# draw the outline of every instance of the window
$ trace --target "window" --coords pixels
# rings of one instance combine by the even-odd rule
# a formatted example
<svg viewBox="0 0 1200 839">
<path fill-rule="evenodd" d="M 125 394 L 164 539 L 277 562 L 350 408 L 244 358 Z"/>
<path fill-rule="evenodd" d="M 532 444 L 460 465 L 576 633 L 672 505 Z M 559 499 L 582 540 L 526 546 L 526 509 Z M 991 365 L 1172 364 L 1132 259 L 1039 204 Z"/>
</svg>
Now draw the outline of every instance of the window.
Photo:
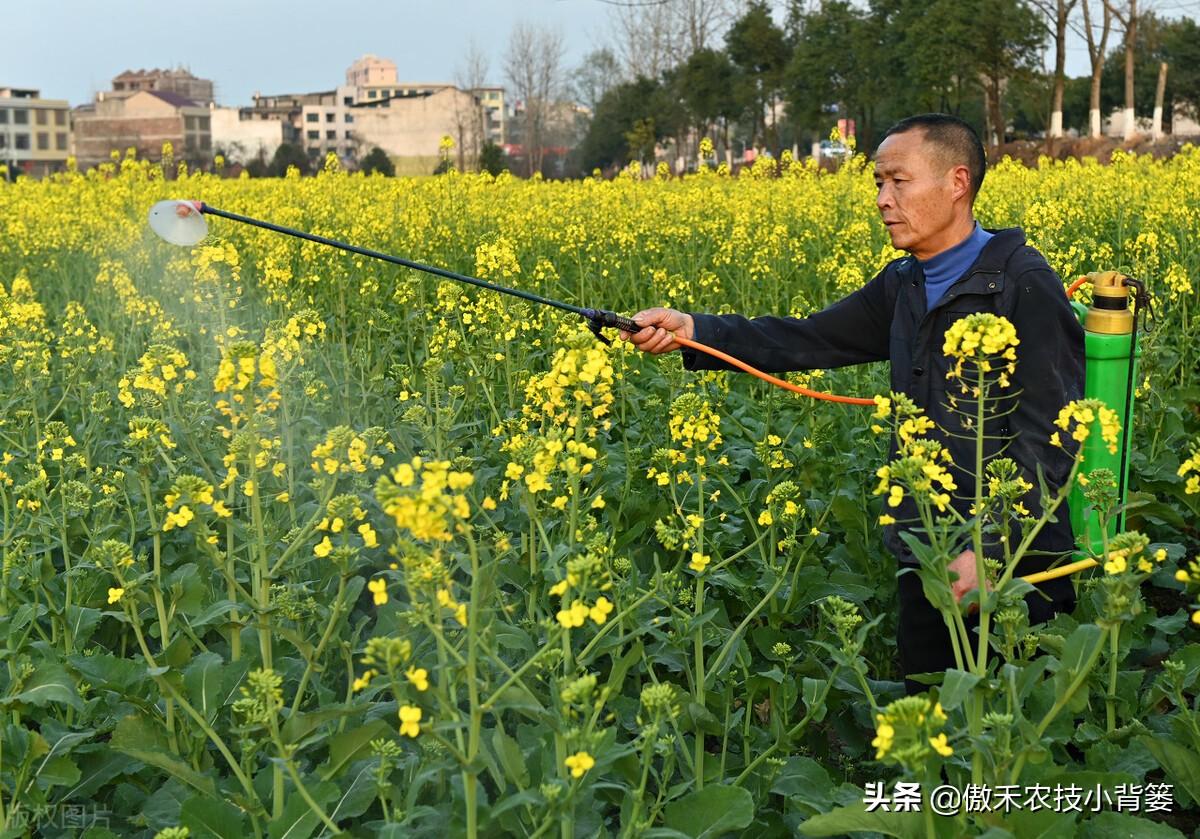
<svg viewBox="0 0 1200 839">
<path fill-rule="evenodd" d="M 48 132 L 37 132 L 36 141 L 37 139 L 37 149 L 40 151 L 45 151 L 50 149 L 50 136 Z"/>
<path fill-rule="evenodd" d="M 353 105 L 353 97 L 343 97 L 343 106 L 349 106 Z"/>
<path fill-rule="evenodd" d="M 318 140 L 320 136 L 320 132 L 316 130 L 310 130 L 306 132 L 307 139 L 312 140 Z"/>
<path fill-rule="evenodd" d="M 211 135 L 200 135 L 199 142 L 200 148 L 206 150 L 211 148 Z"/>
<path fill-rule="evenodd" d="M 8 142 L 8 135 L 4 133 L 0 133 L 0 149 L 6 149 Z"/>
<path fill-rule="evenodd" d="M 353 123 L 354 119 L 352 114 L 346 113 L 344 117 L 345 123 Z"/>
<path fill-rule="evenodd" d="M 306 114 L 306 122 L 310 122 L 310 123 L 319 121 L 319 114 L 314 112 L 310 112 Z"/>
<path fill-rule="evenodd" d="M 337 135 L 336 130 L 327 130 L 326 133 L 326 139 L 331 140 L 335 140 Z"/>
<path fill-rule="evenodd" d="M 9 120 L 8 113 L 9 113 L 7 109 L 0 109 L 0 125 L 7 124 Z"/>
<path fill-rule="evenodd" d="M 19 150 L 28 150 L 30 147 L 30 139 L 29 134 L 19 133 L 14 135 L 14 147 Z"/>
<path fill-rule="evenodd" d="M 377 91 L 376 91 L 372 89 L 368 91 L 368 98 L 371 99 L 376 99 L 377 97 Z"/>
<path fill-rule="evenodd" d="M 325 116 L 326 116 L 326 122 L 331 123 L 335 121 L 335 113 L 331 112 L 327 112 Z"/>
<path fill-rule="evenodd" d="M 64 151 L 68 150 L 68 134 L 63 132 L 58 132 L 56 135 L 56 149 L 60 151 Z"/>
<path fill-rule="evenodd" d="M 60 126 L 66 125 L 66 111 L 62 110 L 55 110 L 55 125 Z"/>
<path fill-rule="evenodd" d="M 25 109 L 16 109 L 12 112 L 14 117 L 13 122 L 16 124 L 23 125 L 28 124 L 28 111 Z"/>
<path fill-rule="evenodd" d="M 35 120 L 37 125 L 42 126 L 47 125 L 48 121 L 48 113 L 43 109 L 35 109 Z"/>
<path fill-rule="evenodd" d="M 184 120 L 185 122 L 185 130 L 190 131 L 194 131 L 196 128 L 196 118 L 192 116 L 185 116 Z"/>
<path fill-rule="evenodd" d="M 198 123 L 200 131 L 211 131 L 211 118 L 207 116 L 203 116 L 198 118 Z"/>
</svg>

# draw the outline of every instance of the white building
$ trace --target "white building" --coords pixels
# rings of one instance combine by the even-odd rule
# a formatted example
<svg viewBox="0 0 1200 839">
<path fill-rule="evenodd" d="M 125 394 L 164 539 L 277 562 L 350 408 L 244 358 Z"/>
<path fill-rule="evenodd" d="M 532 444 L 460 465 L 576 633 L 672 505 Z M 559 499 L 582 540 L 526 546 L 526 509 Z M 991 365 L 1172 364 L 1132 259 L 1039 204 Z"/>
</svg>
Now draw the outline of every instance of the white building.
<svg viewBox="0 0 1200 839">
<path fill-rule="evenodd" d="M 212 143 L 214 150 L 224 153 L 229 161 L 244 163 L 259 158 L 269 162 L 284 139 L 284 121 L 280 118 L 266 118 L 251 108 L 220 107 L 210 104 Z"/>
</svg>

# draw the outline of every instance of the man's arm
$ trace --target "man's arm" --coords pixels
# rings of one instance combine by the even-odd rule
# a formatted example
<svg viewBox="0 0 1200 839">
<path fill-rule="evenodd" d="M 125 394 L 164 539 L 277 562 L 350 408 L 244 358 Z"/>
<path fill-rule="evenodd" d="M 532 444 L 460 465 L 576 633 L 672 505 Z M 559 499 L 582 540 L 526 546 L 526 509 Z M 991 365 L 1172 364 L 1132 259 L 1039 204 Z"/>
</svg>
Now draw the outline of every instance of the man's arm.
<svg viewBox="0 0 1200 839">
<path fill-rule="evenodd" d="M 654 352 L 668 351 L 679 346 L 666 335 L 658 334 L 655 328 L 660 326 L 670 331 L 682 328 L 684 336 L 730 354 L 764 371 L 777 372 L 837 367 L 889 358 L 890 327 L 893 314 L 885 284 L 886 269 L 860 289 L 820 311 L 805 318 L 767 316 L 749 319 L 739 315 L 684 314 L 667 309 L 654 309 L 636 314 L 633 319 L 647 328 L 629 338 L 639 347 Z M 685 370 L 731 370 L 735 368 L 706 354 L 684 347 L 682 351 Z"/>
</svg>

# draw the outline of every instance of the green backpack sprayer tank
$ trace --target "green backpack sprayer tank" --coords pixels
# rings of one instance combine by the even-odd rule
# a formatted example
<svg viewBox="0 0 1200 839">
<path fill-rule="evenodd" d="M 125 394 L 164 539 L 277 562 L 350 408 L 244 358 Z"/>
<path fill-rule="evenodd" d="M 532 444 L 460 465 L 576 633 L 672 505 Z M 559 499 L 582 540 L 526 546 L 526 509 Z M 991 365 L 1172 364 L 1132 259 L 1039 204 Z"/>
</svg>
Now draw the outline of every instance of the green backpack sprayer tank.
<svg viewBox="0 0 1200 839">
<path fill-rule="evenodd" d="M 1083 443 L 1083 462 L 1079 474 L 1084 475 L 1097 468 L 1108 468 L 1116 478 L 1119 504 L 1124 504 L 1127 493 L 1137 363 L 1141 353 L 1137 340 L 1137 315 L 1143 292 L 1142 284 L 1113 270 L 1087 275 L 1093 287 L 1093 303 L 1088 307 L 1072 302 L 1084 325 L 1086 358 L 1085 397 L 1103 400 L 1121 419 L 1121 430 L 1116 453 L 1111 453 L 1099 435 L 1094 433 Z M 1102 552 L 1103 536 L 1098 518 L 1089 508 L 1079 484 L 1073 488 L 1069 501 L 1072 526 L 1080 553 L 1098 555 Z M 1109 538 L 1124 527 L 1124 511 L 1109 522 Z M 1130 307 L 1131 288 L 1137 290 L 1132 311 Z"/>
</svg>

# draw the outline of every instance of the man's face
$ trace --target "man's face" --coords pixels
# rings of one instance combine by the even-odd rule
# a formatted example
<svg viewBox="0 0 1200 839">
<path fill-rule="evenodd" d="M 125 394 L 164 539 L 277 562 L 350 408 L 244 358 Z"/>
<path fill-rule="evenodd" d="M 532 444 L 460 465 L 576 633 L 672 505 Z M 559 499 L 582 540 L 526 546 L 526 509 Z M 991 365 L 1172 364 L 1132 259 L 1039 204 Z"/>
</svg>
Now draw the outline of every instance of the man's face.
<svg viewBox="0 0 1200 839">
<path fill-rule="evenodd" d="M 918 128 L 887 137 L 876 150 L 875 181 L 878 189 L 877 206 L 895 248 L 907 251 L 921 260 L 945 250 L 947 234 L 956 218 L 955 198 L 962 195 L 961 176 L 956 183 L 955 172 L 966 167 L 946 167 L 932 145 L 924 143 L 924 129 Z"/>
</svg>

